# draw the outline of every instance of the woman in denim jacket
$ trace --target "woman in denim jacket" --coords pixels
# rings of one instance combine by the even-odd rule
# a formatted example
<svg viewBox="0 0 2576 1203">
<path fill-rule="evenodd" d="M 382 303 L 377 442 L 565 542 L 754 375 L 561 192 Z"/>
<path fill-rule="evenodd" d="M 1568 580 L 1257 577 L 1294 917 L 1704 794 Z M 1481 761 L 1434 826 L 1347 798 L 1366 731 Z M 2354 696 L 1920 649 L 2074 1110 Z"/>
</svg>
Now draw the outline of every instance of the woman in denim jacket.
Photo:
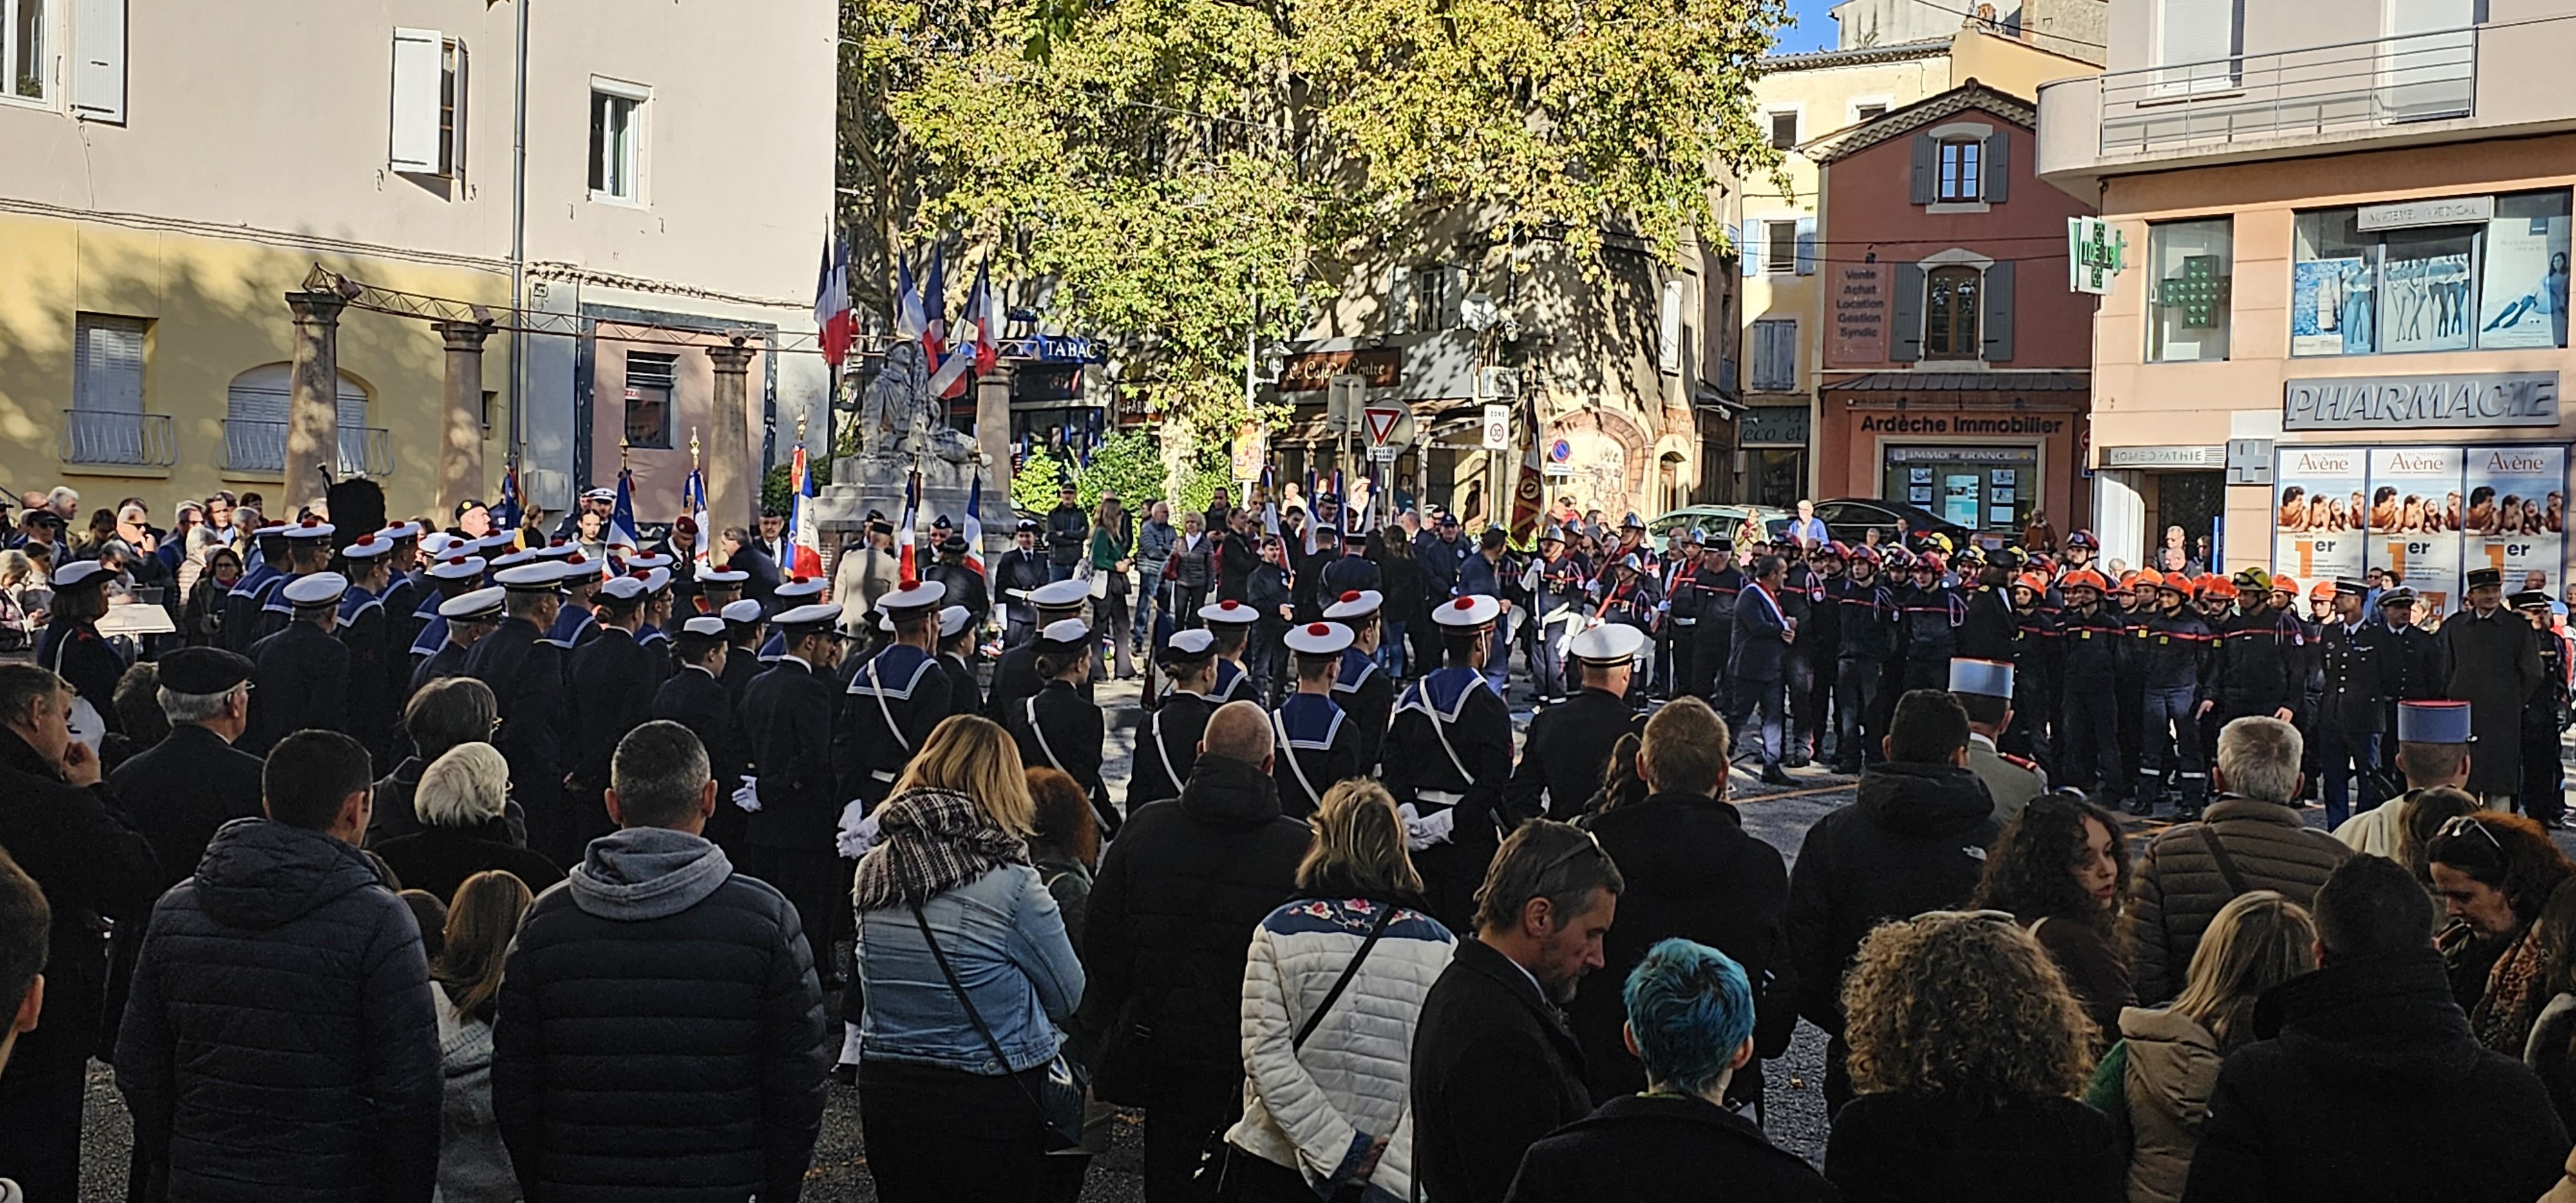
<svg viewBox="0 0 2576 1203">
<path fill-rule="evenodd" d="M 1025 841 L 1033 826 L 1034 808 L 1015 743 L 996 723 L 962 714 L 942 721 L 911 761 L 891 798 L 875 812 L 883 842 L 860 861 L 854 895 L 859 921 L 857 987 L 864 991 L 859 1078 L 862 1129 L 880 1199 L 895 1203 L 934 1199 L 1025 1199 L 1042 1179 L 1045 1146 L 1034 1096 L 1062 1042 L 1057 1026 L 1071 1017 L 1086 983 L 1056 901 L 1031 863 Z M 998 1063 L 925 938 L 924 923 L 1005 1061 Z"/>
</svg>

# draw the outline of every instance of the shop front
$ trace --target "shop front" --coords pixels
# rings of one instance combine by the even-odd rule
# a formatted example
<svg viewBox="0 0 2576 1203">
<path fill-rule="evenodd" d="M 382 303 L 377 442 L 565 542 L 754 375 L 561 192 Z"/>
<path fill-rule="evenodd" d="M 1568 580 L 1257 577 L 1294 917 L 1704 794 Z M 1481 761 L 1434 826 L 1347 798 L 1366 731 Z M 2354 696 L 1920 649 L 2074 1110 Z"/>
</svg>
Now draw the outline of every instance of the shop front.
<svg viewBox="0 0 2576 1203">
<path fill-rule="evenodd" d="M 2060 533 L 2086 524 L 2078 480 L 2086 394 L 2081 373 L 1976 373 L 1928 381 L 1913 373 L 1888 373 L 1825 384 L 1823 429 L 1816 445 L 1820 497 L 1870 497 L 1911 505 L 1976 533 L 1982 543 L 2015 543 L 2035 515 L 2045 515 Z M 1994 384 L 1985 389 L 1959 387 L 1968 382 Z M 1888 377 L 1905 387 L 1887 387 Z"/>
</svg>

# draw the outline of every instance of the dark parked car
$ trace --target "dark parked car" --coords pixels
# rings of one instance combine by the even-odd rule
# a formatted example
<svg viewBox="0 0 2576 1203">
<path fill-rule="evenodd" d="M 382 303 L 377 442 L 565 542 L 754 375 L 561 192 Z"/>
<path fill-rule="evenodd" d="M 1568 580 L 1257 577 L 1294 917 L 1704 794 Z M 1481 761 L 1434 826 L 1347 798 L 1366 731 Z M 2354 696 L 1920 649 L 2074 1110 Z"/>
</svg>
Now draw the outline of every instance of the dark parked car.
<svg viewBox="0 0 2576 1203">
<path fill-rule="evenodd" d="M 1831 538 L 1856 546 L 1865 541 L 1868 530 L 1876 529 L 1881 544 L 1898 544 L 1913 548 L 1926 536 L 1937 532 L 1948 537 L 1956 548 L 1975 540 L 1975 532 L 1916 506 L 1876 499 L 1844 498 L 1817 502 L 1814 513 L 1826 523 Z"/>
</svg>

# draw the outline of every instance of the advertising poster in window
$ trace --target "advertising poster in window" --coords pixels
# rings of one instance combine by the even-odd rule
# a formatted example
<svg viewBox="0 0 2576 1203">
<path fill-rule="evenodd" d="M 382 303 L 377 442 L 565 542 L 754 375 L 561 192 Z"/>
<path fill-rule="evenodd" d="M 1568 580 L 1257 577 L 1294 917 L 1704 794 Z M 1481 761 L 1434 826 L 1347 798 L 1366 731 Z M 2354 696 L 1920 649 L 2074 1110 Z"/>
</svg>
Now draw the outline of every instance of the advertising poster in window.
<svg viewBox="0 0 2576 1203">
<path fill-rule="evenodd" d="M 2370 450 L 2367 468 L 2370 504 L 2364 566 L 2386 569 L 2392 581 L 2416 590 L 2430 613 L 2447 613 L 2456 606 L 2462 569 L 2460 529 L 2464 507 L 2462 480 L 2466 450 L 2455 448 L 2383 448 Z"/>
<path fill-rule="evenodd" d="M 2479 317 L 2478 344 L 2484 348 L 2552 348 L 2566 345 L 2569 268 L 2567 219 L 2563 217 L 2506 217 L 2488 222 L 2483 295 Z"/>
<path fill-rule="evenodd" d="M 2310 448 L 2282 445 L 2276 467 L 2276 502 L 2273 569 L 2305 581 L 2343 577 L 2358 579 L 2363 572 L 2365 452 L 2358 448 Z"/>
<path fill-rule="evenodd" d="M 2462 516 L 2463 559 L 2468 566 L 2497 568 L 2503 572 L 2508 593 L 2522 589 L 2526 572 L 2539 571 L 2552 597 L 2562 593 L 2567 453 L 2566 446 L 2470 447 L 2465 477 L 2466 504 Z"/>
<path fill-rule="evenodd" d="M 2463 349 L 2472 345 L 2471 257 L 2466 251 L 2405 256 L 2401 247 L 2392 245 L 2383 264 L 2379 351 L 2402 352 Z"/>
<path fill-rule="evenodd" d="M 2331 355 L 2372 351 L 2372 293 L 2366 261 L 2358 256 L 2305 260 L 2294 264 L 2292 319 L 2292 354 L 2297 355 Z"/>
</svg>

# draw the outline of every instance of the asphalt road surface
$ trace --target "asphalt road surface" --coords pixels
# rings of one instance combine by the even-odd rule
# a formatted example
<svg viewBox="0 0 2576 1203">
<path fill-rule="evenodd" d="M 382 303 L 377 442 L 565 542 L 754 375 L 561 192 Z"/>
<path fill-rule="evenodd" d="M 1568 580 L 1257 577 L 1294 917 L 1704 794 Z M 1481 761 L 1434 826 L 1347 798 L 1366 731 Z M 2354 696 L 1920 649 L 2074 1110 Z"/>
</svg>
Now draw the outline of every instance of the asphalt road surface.
<svg viewBox="0 0 2576 1203">
<path fill-rule="evenodd" d="M 1820 1165 L 1828 1131 L 1821 1090 L 1825 1037 L 1802 1020 L 1787 1055 L 1766 1064 L 1765 1130 L 1775 1143 Z M 1854 799 L 1854 780 L 1813 769 L 1791 770 L 1792 786 L 1766 787 L 1739 768 L 1733 789 L 1749 832 L 1776 845 L 1793 863 L 1806 830 L 1821 815 Z M 872 1203 L 877 1197 L 860 1138 L 856 1089 L 834 1084 L 804 1198 L 819 1203 Z M 82 1203 L 120 1203 L 124 1195 L 131 1125 L 106 1067 L 93 1062 L 85 1134 Z M 1091 1166 L 1082 1198 L 1085 1203 L 1133 1203 L 1142 1199 L 1141 1127 L 1135 1115 L 1120 1116 L 1112 1148 Z M 1102 682 L 1096 699 L 1110 714 L 1109 750 L 1103 773 L 1119 797 L 1131 768 L 1136 684 Z M 2167 825 L 2160 821 L 2127 819 L 2133 846 Z M 2560 844 L 2576 855 L 2576 833 L 2556 833 Z M 2307 811 L 2309 825 L 2323 826 L 2322 809 Z M 1526 728 L 1527 710 L 1515 709 L 1516 724 Z"/>
</svg>

